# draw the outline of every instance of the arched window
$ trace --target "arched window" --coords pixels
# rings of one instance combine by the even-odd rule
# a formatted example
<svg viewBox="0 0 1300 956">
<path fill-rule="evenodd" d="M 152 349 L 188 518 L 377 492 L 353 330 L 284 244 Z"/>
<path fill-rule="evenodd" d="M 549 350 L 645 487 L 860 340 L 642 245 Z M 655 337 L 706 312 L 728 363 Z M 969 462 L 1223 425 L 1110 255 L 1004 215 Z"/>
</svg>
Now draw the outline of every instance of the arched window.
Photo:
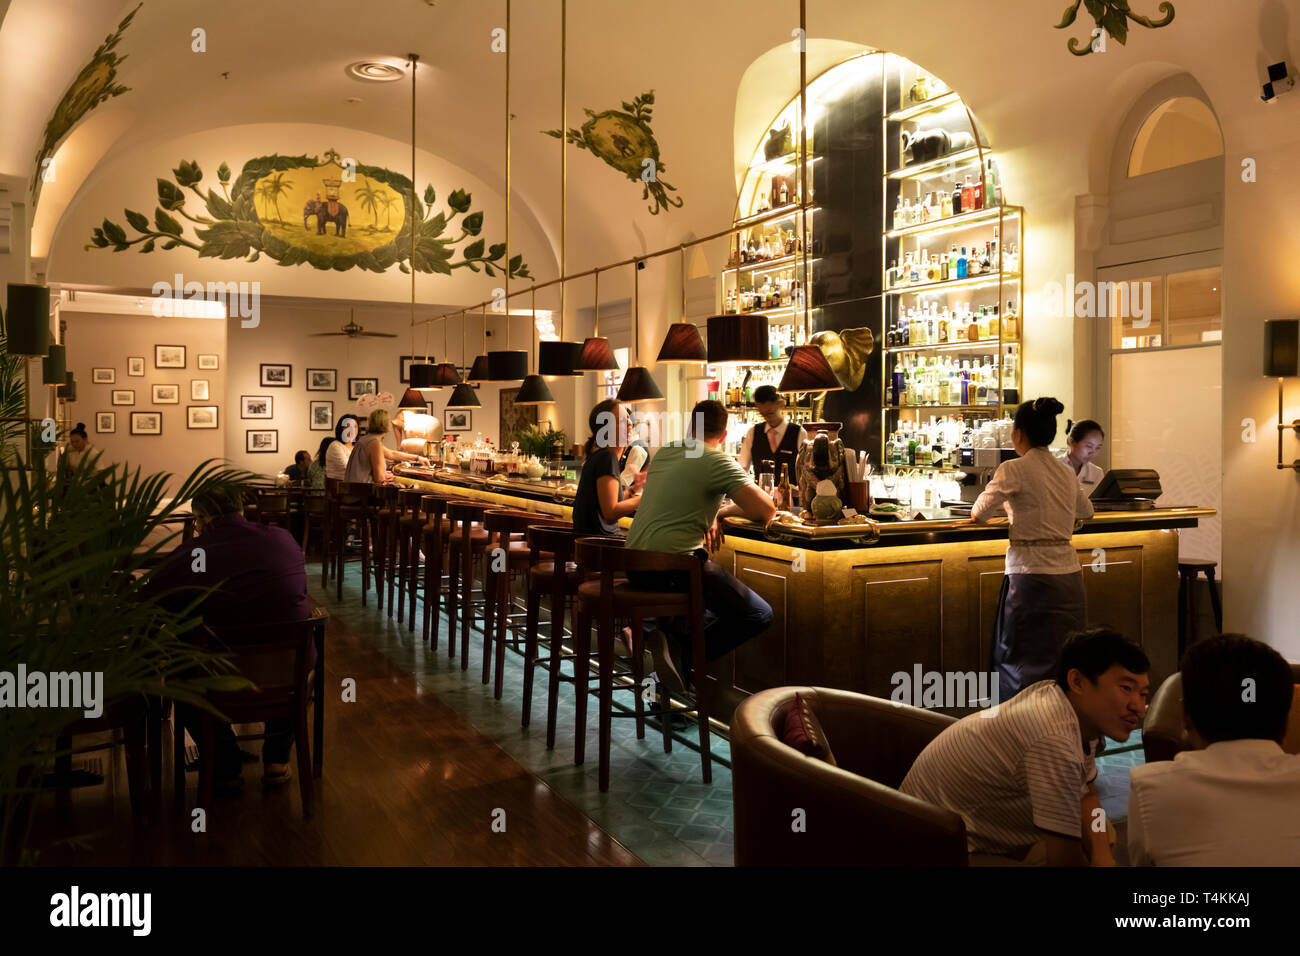
<svg viewBox="0 0 1300 956">
<path fill-rule="evenodd" d="M 1223 144 L 1218 122 L 1210 108 L 1200 99 L 1188 96 L 1178 96 L 1164 101 L 1152 111 L 1142 124 L 1135 138 L 1128 162 L 1128 177 L 1134 177 L 1223 155 Z"/>
</svg>

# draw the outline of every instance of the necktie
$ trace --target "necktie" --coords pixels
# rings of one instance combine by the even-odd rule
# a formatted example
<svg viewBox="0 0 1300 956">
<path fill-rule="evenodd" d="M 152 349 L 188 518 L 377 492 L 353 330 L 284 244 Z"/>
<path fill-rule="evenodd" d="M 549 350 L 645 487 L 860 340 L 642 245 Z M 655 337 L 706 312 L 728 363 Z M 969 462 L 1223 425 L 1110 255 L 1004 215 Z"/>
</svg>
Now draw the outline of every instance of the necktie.
<svg viewBox="0 0 1300 956">
<path fill-rule="evenodd" d="M 769 426 L 767 429 L 767 437 L 770 449 L 775 452 L 778 446 L 778 442 L 777 437 L 779 429 L 778 428 Z"/>
</svg>

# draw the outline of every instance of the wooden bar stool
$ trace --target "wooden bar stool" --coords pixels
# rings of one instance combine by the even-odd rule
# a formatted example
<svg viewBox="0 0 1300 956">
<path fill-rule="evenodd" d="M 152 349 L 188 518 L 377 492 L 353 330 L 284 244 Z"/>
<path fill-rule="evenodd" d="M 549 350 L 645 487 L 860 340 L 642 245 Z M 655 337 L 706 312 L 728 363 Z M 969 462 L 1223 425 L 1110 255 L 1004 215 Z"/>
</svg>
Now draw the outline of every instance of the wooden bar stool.
<svg viewBox="0 0 1300 956">
<path fill-rule="evenodd" d="M 373 495 L 374 485 L 364 482 L 343 482 L 335 512 L 336 516 L 335 526 L 337 571 L 337 599 L 341 601 L 343 596 L 343 581 L 346 557 L 348 520 L 356 520 L 359 525 L 361 540 L 362 584 L 362 605 L 366 607 L 371 560 L 371 546 L 374 517 Z"/>
<path fill-rule="evenodd" d="M 302 550 L 305 558 L 308 554 L 310 530 L 314 524 L 321 530 L 322 548 L 321 552 L 323 573 L 326 564 L 324 543 L 327 539 L 326 532 L 328 525 L 327 505 L 329 504 L 324 491 L 314 490 L 303 493 L 302 512 L 304 516 Z M 325 583 L 323 579 L 322 588 Z"/>
<path fill-rule="evenodd" d="M 290 531 L 291 517 L 290 494 L 283 490 L 257 489 L 255 494 L 256 512 L 256 520 L 264 526 L 275 525 Z"/>
<path fill-rule="evenodd" d="M 415 623 L 415 600 L 417 573 L 419 565 L 419 532 L 425 521 L 420 512 L 420 502 L 424 492 L 418 489 L 398 488 L 398 514 L 396 526 L 397 566 L 396 574 L 397 586 L 397 615 L 399 622 L 406 616 L 406 594 L 410 592 L 410 604 L 408 630 L 413 632 Z"/>
<path fill-rule="evenodd" d="M 420 530 L 416 547 L 420 547 L 424 554 L 424 574 L 423 579 L 424 603 L 422 639 L 432 640 L 431 649 L 437 648 L 440 619 L 440 599 L 444 578 L 450 591 L 450 577 L 444 574 L 444 560 L 454 523 L 445 516 L 448 500 L 440 495 L 422 495 L 420 509 L 424 522 Z M 415 606 L 415 581 L 417 576 L 412 574 L 411 609 Z"/>
<path fill-rule="evenodd" d="M 526 540 L 531 545 L 530 558 L 527 574 L 527 597 L 525 659 L 521 727 L 530 726 L 534 676 L 536 667 L 546 667 L 548 672 L 546 743 L 548 750 L 555 744 L 559 683 L 570 679 L 562 675 L 563 660 L 574 659 L 575 655 L 563 653 L 565 606 L 576 593 L 582 577 L 574 560 L 574 543 L 580 535 L 571 526 L 533 525 L 526 533 Z M 549 594 L 550 626 L 547 661 L 541 661 L 538 653 L 541 598 Z M 543 562 L 541 552 L 550 552 L 551 558 Z"/>
<path fill-rule="evenodd" d="M 322 590 L 327 587 L 330 574 L 334 572 L 332 555 L 330 546 L 331 540 L 337 520 L 337 510 L 343 482 L 339 479 L 325 478 L 325 518 L 322 531 L 322 557 L 321 584 Z"/>
<path fill-rule="evenodd" d="M 375 530 L 373 562 L 377 595 L 377 608 L 383 611 L 385 604 L 385 588 L 388 596 L 388 618 L 393 616 L 392 598 L 393 588 L 392 572 L 396 562 L 396 527 L 399 510 L 398 496 L 400 489 L 393 484 L 377 484 L 372 486 L 373 516 Z"/>
<path fill-rule="evenodd" d="M 576 650 L 575 675 L 576 694 L 575 763 L 581 764 L 584 758 L 589 671 L 584 665 L 590 654 L 590 632 L 593 618 L 598 626 L 600 791 L 608 791 L 614 656 L 615 617 L 624 617 L 632 620 L 633 666 L 638 682 L 631 688 L 641 702 L 640 670 L 643 640 L 641 623 L 644 618 L 684 617 L 690 620 L 692 655 L 698 690 L 694 711 L 698 723 L 703 781 L 711 784 L 711 756 L 709 748 L 710 695 L 704 644 L 704 607 L 700 561 L 696 557 L 627 549 L 620 537 L 586 537 L 574 542 L 579 569 L 598 575 L 598 579 L 582 581 L 578 586 L 575 637 Z M 640 590 L 618 577 L 629 572 L 678 572 L 688 581 L 685 593 Z M 662 683 L 658 686 L 664 705 L 658 715 L 661 720 L 666 750 L 670 749 L 672 715 L 670 695 Z"/>
<path fill-rule="evenodd" d="M 1212 560 L 1191 558 L 1178 560 L 1179 585 L 1178 604 L 1178 656 L 1180 662 L 1186 648 L 1196 642 L 1196 585 L 1199 574 L 1204 573 L 1207 578 L 1217 632 L 1222 633 L 1223 627 L 1221 601 L 1216 587 L 1215 576 L 1216 562 Z"/>
<path fill-rule="evenodd" d="M 449 566 L 451 573 L 448 584 L 449 658 L 455 656 L 455 638 L 458 616 L 461 624 L 461 670 L 467 670 L 469 633 L 473 611 L 474 556 L 483 554 L 491 537 L 481 526 L 483 513 L 492 507 L 485 501 L 455 500 L 448 503 L 446 514 L 454 525 L 449 541 Z"/>
</svg>

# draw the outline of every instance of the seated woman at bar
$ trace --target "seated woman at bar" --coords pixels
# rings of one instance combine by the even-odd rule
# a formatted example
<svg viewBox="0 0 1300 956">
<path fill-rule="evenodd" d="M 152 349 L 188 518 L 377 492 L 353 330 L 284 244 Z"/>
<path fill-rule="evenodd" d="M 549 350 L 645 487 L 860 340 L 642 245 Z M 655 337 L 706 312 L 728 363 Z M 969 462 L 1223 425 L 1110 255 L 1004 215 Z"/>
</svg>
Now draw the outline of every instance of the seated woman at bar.
<svg viewBox="0 0 1300 956">
<path fill-rule="evenodd" d="M 68 446 L 62 457 L 63 469 L 70 473 L 75 471 L 92 451 L 93 447 L 89 442 L 85 424 L 80 422 L 68 434 Z"/>
<path fill-rule="evenodd" d="M 324 439 L 318 451 L 318 461 L 324 468 L 326 478 L 337 480 L 344 480 L 348 463 L 358 435 L 360 421 L 356 416 L 348 414 L 341 417 L 336 424 L 335 437 Z"/>
<path fill-rule="evenodd" d="M 1012 441 L 1019 458 L 1002 463 L 972 509 L 972 522 L 985 523 L 1005 508 L 1010 524 L 1004 576 L 995 626 L 991 665 L 1000 682 L 1000 694 L 1005 700 L 1029 685 L 1051 675 L 1068 634 L 1086 627 L 1086 608 L 1081 566 L 1071 541 L 1076 518 L 1090 518 L 1094 512 L 1088 495 L 1071 470 L 1048 451 L 1057 431 L 1056 417 L 1064 408 L 1055 398 L 1043 397 L 1020 405 L 1015 414 Z"/>
<path fill-rule="evenodd" d="M 1062 458 L 1072 469 L 1086 492 L 1090 497 L 1104 475 L 1103 470 L 1091 461 L 1099 452 L 1104 442 L 1105 436 L 1101 425 L 1093 420 L 1085 420 L 1077 422 L 1068 421 L 1066 426 L 1068 451 Z"/>
<path fill-rule="evenodd" d="M 623 408 L 616 400 L 607 399 L 594 406 L 589 415 L 590 435 L 584 446 L 585 459 L 572 509 L 574 529 L 583 535 L 620 535 L 619 518 L 635 514 L 646 474 L 643 470 L 636 472 L 625 498 L 618 465 L 625 448 L 621 443 L 627 432 Z"/>
<path fill-rule="evenodd" d="M 383 445 L 382 436 L 390 431 L 390 416 L 387 410 L 377 409 L 370 414 L 367 424 L 367 434 L 357 442 L 349 459 L 344 477 L 345 481 L 380 484 L 392 481 L 392 476 L 386 471 L 386 463 L 397 461 L 426 463 L 425 459 L 420 456 L 388 449 Z"/>
</svg>

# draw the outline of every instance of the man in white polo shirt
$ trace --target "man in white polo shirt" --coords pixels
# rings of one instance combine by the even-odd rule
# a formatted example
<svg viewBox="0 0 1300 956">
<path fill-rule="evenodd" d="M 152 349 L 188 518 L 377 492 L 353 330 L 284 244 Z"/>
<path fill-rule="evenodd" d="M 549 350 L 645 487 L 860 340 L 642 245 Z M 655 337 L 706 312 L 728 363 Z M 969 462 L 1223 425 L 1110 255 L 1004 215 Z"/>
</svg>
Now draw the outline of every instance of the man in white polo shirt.
<svg viewBox="0 0 1300 956">
<path fill-rule="evenodd" d="M 1300 866 L 1300 756 L 1286 753 L 1280 745 L 1286 737 L 1296 683 L 1290 666 L 1275 649 L 1242 635 L 1226 634 L 1196 642 L 1186 653 L 1182 667 L 1182 687 L 1185 727 L 1199 748 L 1180 752 L 1173 759 L 1132 768 L 1128 823 L 1129 854 L 1132 865 L 1187 866 Z"/>
<path fill-rule="evenodd" d="M 1102 734 L 1122 743 L 1139 724 L 1147 705 L 1149 661 L 1142 650 L 1115 631 L 1096 628 L 1074 635 L 1063 647 L 1056 679 L 1036 682 L 991 710 L 970 715 L 949 726 L 924 749 L 901 785 L 902 792 L 958 813 L 965 821 L 971 865 L 1114 865 L 1096 787 L 1094 755 Z"/>
</svg>

